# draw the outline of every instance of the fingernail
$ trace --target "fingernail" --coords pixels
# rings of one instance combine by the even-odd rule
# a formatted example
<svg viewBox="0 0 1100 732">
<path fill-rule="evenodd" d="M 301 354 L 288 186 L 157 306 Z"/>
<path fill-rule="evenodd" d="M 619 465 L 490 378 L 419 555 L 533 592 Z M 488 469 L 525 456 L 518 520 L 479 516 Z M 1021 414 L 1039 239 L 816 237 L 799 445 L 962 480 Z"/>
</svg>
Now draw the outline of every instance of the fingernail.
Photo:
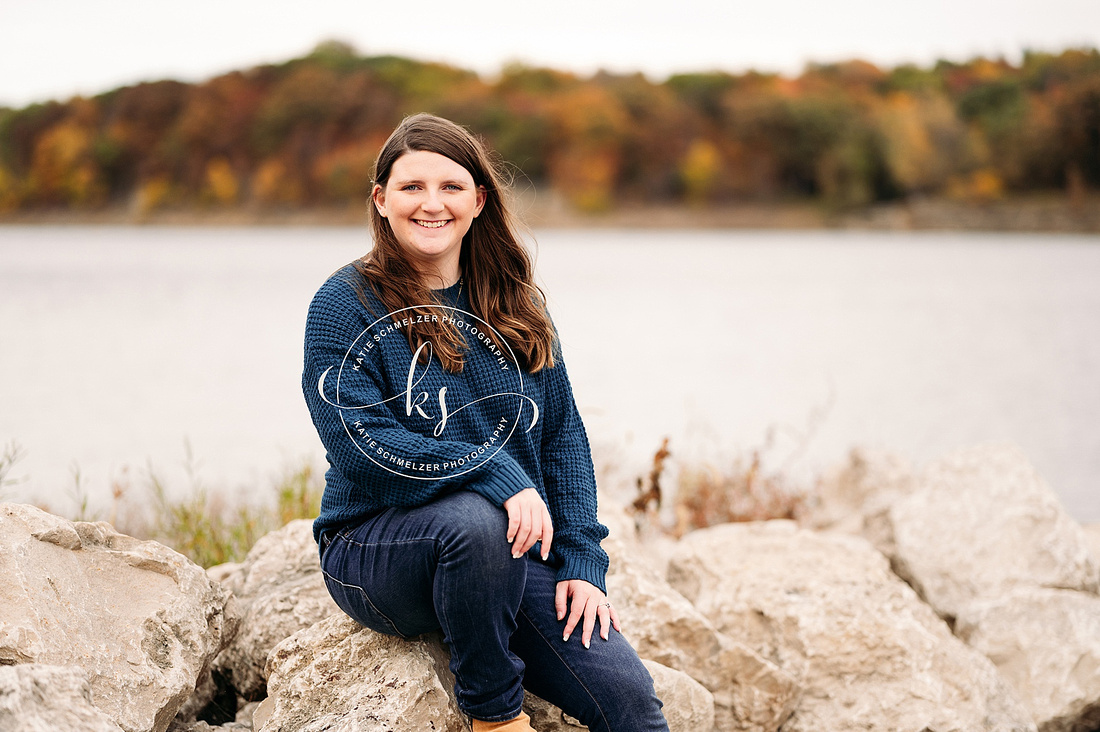
<svg viewBox="0 0 1100 732">
<path fill-rule="evenodd" d="M 586 649 L 590 649 L 590 642 L 586 641 L 585 643 L 584 641 L 584 646 Z"/>
<path fill-rule="evenodd" d="M 518 552 L 514 552 L 511 556 L 515 559 L 521 558 L 522 554 Z"/>
<path fill-rule="evenodd" d="M 564 634 L 563 637 L 563 642 L 567 642 L 569 638 L 569 636 L 568 634 Z"/>
</svg>

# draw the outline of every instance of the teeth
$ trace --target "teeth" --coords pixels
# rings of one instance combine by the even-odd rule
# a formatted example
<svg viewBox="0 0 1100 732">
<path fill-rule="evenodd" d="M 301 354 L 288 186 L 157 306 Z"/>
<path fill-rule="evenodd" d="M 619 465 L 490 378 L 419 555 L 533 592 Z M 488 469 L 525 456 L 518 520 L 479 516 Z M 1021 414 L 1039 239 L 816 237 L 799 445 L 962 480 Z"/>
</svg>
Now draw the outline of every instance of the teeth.
<svg viewBox="0 0 1100 732">
<path fill-rule="evenodd" d="M 416 220 L 416 223 L 423 227 L 430 228 L 439 228 L 443 226 L 447 223 L 447 220 L 437 221 L 430 221 Z"/>
</svg>

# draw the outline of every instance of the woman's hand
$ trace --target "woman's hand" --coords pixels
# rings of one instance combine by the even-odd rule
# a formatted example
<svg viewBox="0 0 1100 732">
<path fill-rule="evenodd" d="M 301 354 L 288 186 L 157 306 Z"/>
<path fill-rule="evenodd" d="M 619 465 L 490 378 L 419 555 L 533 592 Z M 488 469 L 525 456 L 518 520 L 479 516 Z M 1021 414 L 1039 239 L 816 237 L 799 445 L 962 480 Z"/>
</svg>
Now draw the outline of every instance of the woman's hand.
<svg viewBox="0 0 1100 732">
<path fill-rule="evenodd" d="M 568 608 L 569 616 L 564 629 L 563 641 L 567 641 L 578 623 L 583 616 L 582 641 L 585 648 L 589 648 L 591 636 L 597 616 L 601 624 L 600 636 L 607 641 L 612 625 L 616 631 L 621 632 L 617 612 L 600 589 L 585 580 L 575 580 L 558 581 L 556 588 L 555 601 L 558 621 L 564 619 Z"/>
<path fill-rule="evenodd" d="M 541 554 L 544 561 L 548 558 L 553 537 L 553 527 L 548 508 L 535 488 L 526 488 L 508 499 L 502 504 L 508 515 L 508 524 L 507 539 L 512 545 L 512 557 L 518 558 L 528 551 L 536 542 L 541 541 Z"/>
</svg>

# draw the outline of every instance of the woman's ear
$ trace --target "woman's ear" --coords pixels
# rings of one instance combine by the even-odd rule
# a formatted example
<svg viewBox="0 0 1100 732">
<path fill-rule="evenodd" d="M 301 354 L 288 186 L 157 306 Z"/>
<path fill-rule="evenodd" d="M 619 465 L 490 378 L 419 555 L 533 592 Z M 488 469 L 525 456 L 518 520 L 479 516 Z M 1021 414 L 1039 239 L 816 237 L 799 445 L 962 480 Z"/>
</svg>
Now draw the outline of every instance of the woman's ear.
<svg viewBox="0 0 1100 732">
<path fill-rule="evenodd" d="M 386 217 L 385 204 L 385 192 L 382 186 L 377 183 L 372 190 L 371 197 L 380 215 L 384 218 Z"/>
<path fill-rule="evenodd" d="M 477 186 L 476 193 L 476 207 L 473 216 L 474 218 L 478 217 L 482 210 L 487 199 L 487 194 L 485 186 Z"/>
</svg>

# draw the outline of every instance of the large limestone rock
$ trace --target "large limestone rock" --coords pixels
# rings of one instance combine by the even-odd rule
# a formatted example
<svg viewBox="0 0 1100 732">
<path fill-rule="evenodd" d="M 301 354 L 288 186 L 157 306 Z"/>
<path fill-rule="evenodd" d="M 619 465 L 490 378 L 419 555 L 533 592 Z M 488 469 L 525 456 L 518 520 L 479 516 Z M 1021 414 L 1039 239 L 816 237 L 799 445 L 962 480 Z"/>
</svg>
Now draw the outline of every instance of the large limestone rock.
<svg viewBox="0 0 1100 732">
<path fill-rule="evenodd" d="M 956 631 L 959 636 L 994 662 L 1037 721 L 1041 732 L 1089 732 L 1100 728 L 1100 597 L 1086 593 L 1057 589 L 1021 588 L 1006 596 L 988 601 L 971 603 L 959 617 Z"/>
<path fill-rule="evenodd" d="M 881 525 L 871 533 L 884 538 L 876 543 L 890 558 L 893 566 L 943 618 L 953 619 L 973 600 L 995 598 L 1022 587 L 1044 587 L 1096 592 L 1100 586 L 1100 562 L 1094 558 L 1082 528 L 1066 514 L 1050 487 L 1041 479 L 1019 450 L 1008 445 L 986 445 L 962 450 L 930 465 L 921 477 L 919 489 L 892 503 L 880 518 Z"/>
<path fill-rule="evenodd" d="M 792 712 L 799 693 L 799 686 L 793 677 L 747 647 L 716 630 L 712 623 L 666 582 L 649 568 L 647 560 L 638 557 L 634 543 L 610 539 L 603 543 L 611 558 L 611 571 L 607 578 L 608 592 L 618 611 L 623 633 L 642 657 L 685 673 L 712 693 L 715 707 L 715 731 L 750 730 L 754 732 L 775 732 Z"/>
<path fill-rule="evenodd" d="M 52 732 L 56 730 L 70 730 L 84 732 L 122 732 L 122 728 L 91 703 L 91 691 L 83 671 L 77 668 L 35 664 L 24 664 L 15 666 L 0 666 L 0 730 L 7 732 Z"/>
<path fill-rule="evenodd" d="M 266 688 L 265 665 L 270 651 L 279 643 L 300 630 L 341 611 L 328 594 L 321 572 L 317 545 L 313 538 L 311 520 L 300 519 L 262 537 L 253 547 L 241 565 L 221 571 L 222 581 L 233 592 L 239 602 L 243 618 L 234 640 L 216 659 L 214 673 L 231 685 L 241 697 L 251 700 L 263 698 Z"/>
<path fill-rule="evenodd" d="M 1019 691 L 1041 729 L 1091 729 L 1088 721 L 1074 722 L 1075 713 L 1088 720 L 1091 708 L 1100 701 L 1096 684 L 1081 683 L 1081 669 L 1088 669 L 1095 647 L 1087 637 L 1069 630 L 1083 627 L 1100 582 L 1100 555 L 1095 534 L 1079 526 L 1064 512 L 1055 495 L 1014 446 L 991 444 L 961 450 L 928 466 L 919 477 L 905 478 L 903 469 L 891 470 L 881 461 L 853 461 L 832 480 L 823 502 L 833 509 L 818 509 L 819 515 L 849 511 L 858 518 L 831 525 L 860 532 L 890 559 L 893 569 L 916 589 L 940 615 L 957 626 L 960 636 L 987 654 Z M 1011 619 L 1021 622 L 1019 641 L 1013 641 L 1015 631 L 1005 624 Z M 1040 632 L 1055 628 L 1062 628 L 1066 633 Z M 1034 615 L 1028 616 L 1019 609 L 1026 605 Z"/>
<path fill-rule="evenodd" d="M 988 659 L 962 644 L 910 588 L 891 573 L 885 559 L 862 539 L 841 534 L 820 534 L 798 529 L 792 522 L 774 521 L 754 524 L 722 525 L 694 532 L 683 538 L 669 566 L 669 581 L 724 633 L 737 639 L 802 682 L 803 693 L 791 718 L 783 725 L 784 732 L 884 729 L 913 730 L 1035 730 L 1033 722 Z"/>
<path fill-rule="evenodd" d="M 671 732 L 704 732 L 715 728 L 715 706 L 712 694 L 700 684 L 684 673 L 650 660 L 642 660 L 653 679 L 656 693 L 664 704 L 663 712 Z"/>
<path fill-rule="evenodd" d="M 39 663 L 80 668 L 88 680 L 92 703 L 128 732 L 163 731 L 195 687 L 196 679 L 220 649 L 228 633 L 225 611 L 227 592 L 209 581 L 204 571 L 187 558 L 154 541 L 141 541 L 119 533 L 106 523 L 71 522 L 29 506 L 0 503 L 0 615 L 0 664 Z"/>
<path fill-rule="evenodd" d="M 270 655 L 267 667 L 269 696 L 256 713 L 256 732 L 357 732 L 364 729 L 384 732 L 427 728 L 441 732 L 468 732 L 469 727 L 453 696 L 454 679 L 448 668 L 449 656 L 438 634 L 429 634 L 410 640 L 384 635 L 366 628 L 340 613 L 301 631 L 278 645 Z M 714 728 L 714 705 L 711 693 L 685 674 L 649 661 L 644 662 L 654 678 L 656 692 L 663 701 L 671 732 L 708 732 Z M 585 728 L 548 703 L 528 693 L 524 706 L 542 732 L 563 732 Z"/>
<path fill-rule="evenodd" d="M 1090 548 L 1094 562 L 1100 563 L 1100 523 L 1087 524 L 1083 526 L 1086 540 Z"/>
<path fill-rule="evenodd" d="M 430 636 L 410 641 L 374 632 L 340 613 L 298 633 L 278 645 L 269 658 L 267 669 L 271 714 L 258 732 L 357 732 L 362 729 L 383 732 L 431 728 L 440 732 L 465 732 L 469 729 L 453 697 L 453 682 L 441 644 Z"/>
</svg>

